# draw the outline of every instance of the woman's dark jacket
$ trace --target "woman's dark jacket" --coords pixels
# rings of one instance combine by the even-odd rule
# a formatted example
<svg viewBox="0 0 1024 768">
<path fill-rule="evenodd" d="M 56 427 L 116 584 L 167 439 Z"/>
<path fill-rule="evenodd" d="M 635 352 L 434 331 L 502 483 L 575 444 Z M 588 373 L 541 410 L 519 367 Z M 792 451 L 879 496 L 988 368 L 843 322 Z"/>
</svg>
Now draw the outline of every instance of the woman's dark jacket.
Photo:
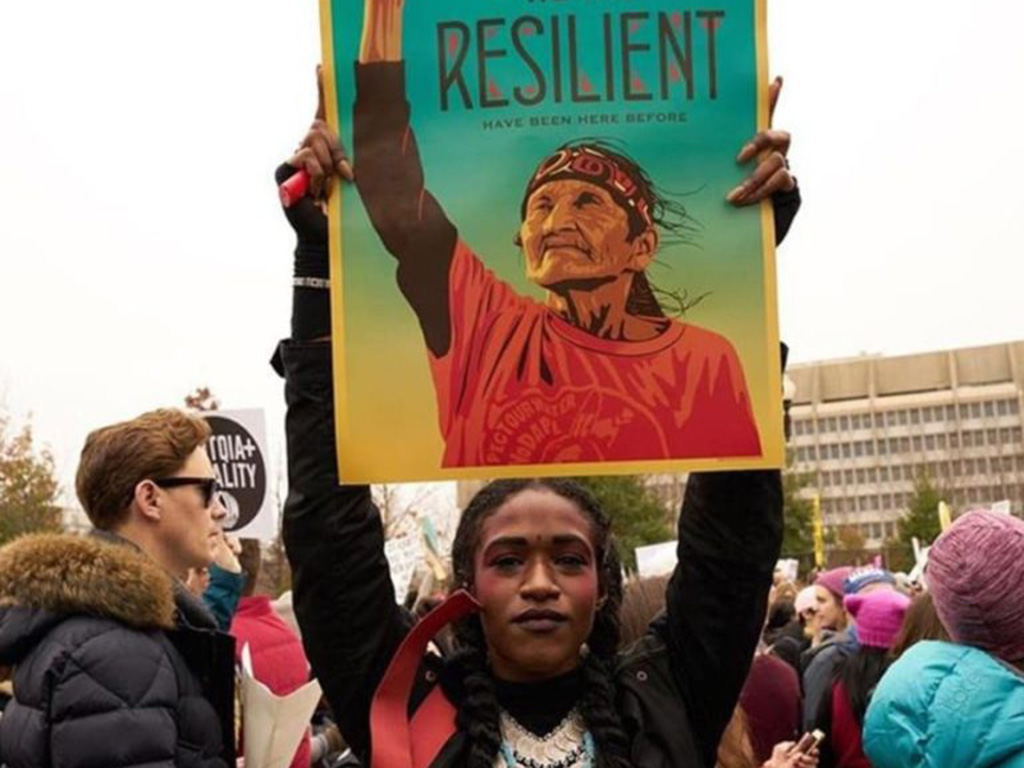
<svg viewBox="0 0 1024 768">
<path fill-rule="evenodd" d="M 14 696 L 0 720 L 0 765 L 10 768 L 187 768 L 225 768 L 232 764 L 233 644 L 229 636 L 216 632 L 211 615 L 149 558 L 131 547 L 91 537 L 46 534 L 22 537 L 0 550 L 0 665 L 14 666 Z"/>
<path fill-rule="evenodd" d="M 618 708 L 631 742 L 632 763 L 639 768 L 690 768 L 713 765 L 720 735 L 731 716 L 754 655 L 782 537 L 782 491 L 777 470 L 695 474 L 690 477 L 679 521 L 678 565 L 667 590 L 667 610 L 639 643 L 622 655 L 616 673 Z M 410 626 L 407 616 L 396 604 L 386 561 L 381 521 L 367 486 L 338 486 L 329 343 L 288 341 L 281 343 L 273 364 L 286 379 L 289 492 L 284 514 L 284 541 L 293 572 L 294 605 L 307 653 L 347 741 L 368 766 L 370 702 L 388 663 Z M 411 706 L 415 707 L 443 674 L 443 660 L 430 656 L 423 663 Z M 436 768 L 463 764 L 465 737 L 460 733 L 452 737 L 435 760 Z"/>
</svg>

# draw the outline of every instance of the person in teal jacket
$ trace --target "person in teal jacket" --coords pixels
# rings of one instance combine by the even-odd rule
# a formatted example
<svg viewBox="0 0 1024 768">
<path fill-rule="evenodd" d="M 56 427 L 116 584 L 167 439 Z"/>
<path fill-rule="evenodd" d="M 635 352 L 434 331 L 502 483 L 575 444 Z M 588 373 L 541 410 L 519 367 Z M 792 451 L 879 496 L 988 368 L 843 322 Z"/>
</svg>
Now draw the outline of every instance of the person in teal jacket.
<svg viewBox="0 0 1024 768">
<path fill-rule="evenodd" d="M 863 740 L 866 753 L 876 768 L 1024 768 L 1024 602 L 1020 598 L 1020 585 L 1024 578 L 1024 520 L 983 509 L 962 515 L 932 546 L 925 575 L 938 617 L 953 642 L 926 641 L 913 646 L 891 666 L 875 690 L 865 721 Z"/>
<path fill-rule="evenodd" d="M 876 689 L 866 716 L 863 736 L 865 752 L 875 768 L 1024 768 L 1024 673 L 986 652 L 969 646 L 937 641 L 918 642 L 892 665 Z"/>
</svg>

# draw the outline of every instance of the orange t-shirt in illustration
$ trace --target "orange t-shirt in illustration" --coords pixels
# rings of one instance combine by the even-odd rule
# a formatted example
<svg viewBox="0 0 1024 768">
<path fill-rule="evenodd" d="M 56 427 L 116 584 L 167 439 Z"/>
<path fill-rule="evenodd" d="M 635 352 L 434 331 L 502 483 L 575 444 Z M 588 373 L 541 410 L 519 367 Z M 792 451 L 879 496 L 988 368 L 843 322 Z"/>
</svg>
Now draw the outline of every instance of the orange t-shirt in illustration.
<svg viewBox="0 0 1024 768">
<path fill-rule="evenodd" d="M 641 342 L 603 340 L 566 322 L 540 302 L 521 296 L 487 269 L 460 239 L 449 268 L 451 343 L 446 355 L 430 358 L 445 446 L 444 467 L 753 456 L 761 455 L 760 443 L 739 358 L 726 338 L 694 325 L 673 321 L 661 336 Z"/>
</svg>

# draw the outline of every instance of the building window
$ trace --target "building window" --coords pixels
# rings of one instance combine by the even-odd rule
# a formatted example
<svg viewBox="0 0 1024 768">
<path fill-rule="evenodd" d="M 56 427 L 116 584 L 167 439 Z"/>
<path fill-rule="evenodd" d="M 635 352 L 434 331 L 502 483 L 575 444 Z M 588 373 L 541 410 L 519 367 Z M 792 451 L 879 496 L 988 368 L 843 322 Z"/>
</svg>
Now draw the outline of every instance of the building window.
<svg viewBox="0 0 1024 768">
<path fill-rule="evenodd" d="M 935 439 L 939 450 L 945 450 L 947 447 L 947 438 L 946 434 L 938 434 Z"/>
<path fill-rule="evenodd" d="M 900 452 L 903 453 L 908 453 L 910 450 L 910 438 L 906 437 L 899 438 Z"/>
<path fill-rule="evenodd" d="M 998 444 L 997 431 L 994 427 L 987 430 L 986 434 L 987 444 L 994 446 Z"/>
<path fill-rule="evenodd" d="M 844 470 L 844 476 L 845 484 L 848 486 L 852 486 L 854 483 L 854 475 L 853 470 Z"/>
<path fill-rule="evenodd" d="M 840 430 L 844 432 L 849 430 L 849 420 L 847 416 L 841 416 L 839 420 L 839 424 Z"/>
<path fill-rule="evenodd" d="M 889 482 L 889 468 L 884 466 L 879 468 L 879 480 L 882 482 Z"/>
<path fill-rule="evenodd" d="M 892 467 L 892 480 L 896 481 L 900 480 L 902 476 L 902 468 L 899 464 Z"/>
<path fill-rule="evenodd" d="M 960 476 L 962 469 L 962 460 L 952 460 L 950 463 L 951 471 L 954 476 Z"/>
<path fill-rule="evenodd" d="M 888 411 L 885 415 L 887 426 L 895 426 L 897 423 L 897 412 L 893 411 Z"/>
<path fill-rule="evenodd" d="M 963 446 L 966 448 L 972 447 L 974 442 L 973 437 L 973 433 L 969 431 L 965 431 L 963 434 Z"/>
<path fill-rule="evenodd" d="M 868 469 L 866 473 L 867 477 L 867 481 L 870 483 L 877 483 L 877 470 L 873 467 Z"/>
<path fill-rule="evenodd" d="M 888 449 L 888 442 L 885 438 L 878 440 L 878 454 L 883 456 L 887 455 Z"/>
<path fill-rule="evenodd" d="M 932 415 L 932 407 L 926 407 L 922 409 L 923 422 L 929 423 L 933 420 Z"/>
<path fill-rule="evenodd" d="M 855 414 L 851 416 L 851 430 L 859 430 L 861 427 L 861 418 L 859 414 Z"/>
<path fill-rule="evenodd" d="M 991 417 L 995 415 L 994 404 L 991 400 L 984 403 L 984 415 L 987 417 Z"/>
<path fill-rule="evenodd" d="M 835 432 L 837 428 L 837 420 L 833 417 L 826 419 L 827 431 L 831 432 Z"/>
<path fill-rule="evenodd" d="M 952 449 L 958 449 L 960 444 L 960 439 L 958 434 L 953 433 L 949 435 L 949 447 Z"/>
<path fill-rule="evenodd" d="M 950 404 L 945 406 L 945 412 L 946 420 L 951 422 L 955 421 L 956 415 L 956 409 L 954 405 Z"/>
<path fill-rule="evenodd" d="M 887 510 L 892 508 L 892 494 L 884 494 L 882 498 L 883 505 L 883 509 Z"/>
<path fill-rule="evenodd" d="M 1010 400 L 1009 403 L 1009 413 L 1015 415 L 1019 413 L 1019 402 L 1016 400 Z"/>
<path fill-rule="evenodd" d="M 1007 415 L 1009 409 L 1009 405 L 1008 401 L 1002 400 L 996 404 L 997 413 L 1001 416 Z"/>
<path fill-rule="evenodd" d="M 920 452 L 922 449 L 922 441 L 920 435 L 913 435 L 912 440 L 913 448 L 914 452 Z"/>
<path fill-rule="evenodd" d="M 964 471 L 965 475 L 970 476 L 975 475 L 975 463 L 974 459 L 969 458 L 964 460 Z"/>
<path fill-rule="evenodd" d="M 1007 428 L 1000 428 L 1000 442 L 1005 444 L 1010 442 L 1011 429 Z"/>
<path fill-rule="evenodd" d="M 863 454 L 863 445 L 861 441 L 856 441 L 853 443 L 854 455 L 857 457 L 861 457 Z"/>
<path fill-rule="evenodd" d="M 866 478 L 864 469 L 856 469 L 856 479 L 858 484 L 862 484 L 865 483 Z"/>
<path fill-rule="evenodd" d="M 880 429 L 883 427 L 884 423 L 883 415 L 880 413 L 875 413 L 873 417 L 873 421 L 875 429 Z"/>
<path fill-rule="evenodd" d="M 970 412 L 972 418 L 981 418 L 981 405 L 978 401 L 970 404 Z"/>
<path fill-rule="evenodd" d="M 898 421 L 899 425 L 907 425 L 907 411 L 903 410 L 900 410 L 897 415 L 898 415 Z"/>
<path fill-rule="evenodd" d="M 1012 442 L 1020 444 L 1021 438 L 1022 432 L 1021 427 L 1016 427 L 1012 429 Z"/>
<path fill-rule="evenodd" d="M 842 454 L 843 458 L 850 458 L 851 454 L 850 445 L 849 443 L 842 443 Z"/>
<path fill-rule="evenodd" d="M 873 456 L 875 454 L 874 445 L 873 441 L 869 440 L 864 442 L 864 449 L 865 455 L 869 456 Z"/>
<path fill-rule="evenodd" d="M 817 452 L 816 447 L 812 445 L 807 448 L 808 460 L 813 462 L 817 460 Z"/>
<path fill-rule="evenodd" d="M 930 451 L 935 449 L 935 439 L 933 435 L 930 434 L 925 436 L 925 448 Z"/>
<path fill-rule="evenodd" d="M 916 425 L 920 423 L 920 414 L 918 409 L 910 409 L 910 422 L 912 425 Z"/>
</svg>

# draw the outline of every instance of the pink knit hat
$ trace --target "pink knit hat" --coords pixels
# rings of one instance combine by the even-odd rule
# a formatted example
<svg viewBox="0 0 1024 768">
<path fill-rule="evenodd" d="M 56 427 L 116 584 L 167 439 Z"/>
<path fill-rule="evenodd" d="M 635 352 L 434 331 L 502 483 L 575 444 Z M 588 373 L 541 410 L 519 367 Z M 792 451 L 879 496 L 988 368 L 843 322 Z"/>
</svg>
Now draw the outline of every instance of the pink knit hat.
<svg viewBox="0 0 1024 768">
<path fill-rule="evenodd" d="M 855 619 L 857 639 L 861 645 L 874 648 L 887 649 L 891 646 L 902 625 L 905 613 L 911 602 L 909 598 L 893 590 L 882 590 L 860 594 L 849 595 L 844 598 L 844 606 Z"/>
<path fill-rule="evenodd" d="M 837 599 L 841 600 L 844 594 L 844 581 L 854 569 L 851 567 L 839 567 L 820 573 L 815 580 L 815 585 L 821 586 L 827 589 L 835 595 Z"/>
<path fill-rule="evenodd" d="M 940 619 L 954 641 L 980 648 L 1011 662 L 1024 659 L 1024 601 L 1021 590 L 1024 579 L 1024 522 L 1009 515 L 985 510 L 976 510 L 961 516 L 931 547 L 925 577 Z"/>
</svg>

